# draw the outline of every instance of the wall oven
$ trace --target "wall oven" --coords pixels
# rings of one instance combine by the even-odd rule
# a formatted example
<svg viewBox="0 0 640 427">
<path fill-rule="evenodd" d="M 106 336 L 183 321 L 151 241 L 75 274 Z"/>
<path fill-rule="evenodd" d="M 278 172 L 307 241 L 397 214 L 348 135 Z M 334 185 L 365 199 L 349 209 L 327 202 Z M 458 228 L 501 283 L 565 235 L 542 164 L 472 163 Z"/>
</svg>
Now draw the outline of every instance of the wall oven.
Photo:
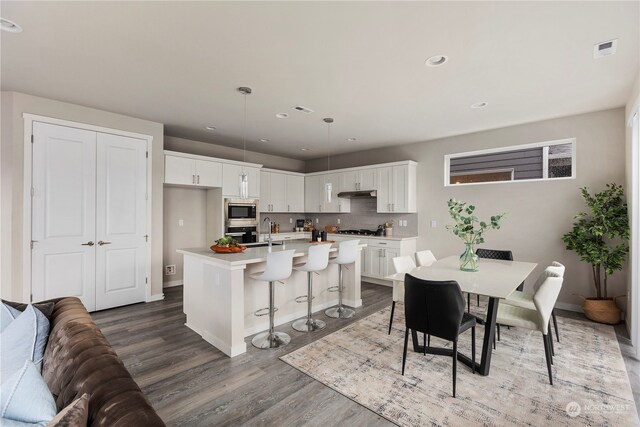
<svg viewBox="0 0 640 427">
<path fill-rule="evenodd" d="M 232 237 L 240 243 L 252 243 L 258 241 L 259 227 L 259 201 L 256 199 L 225 199 L 224 209 L 225 211 L 225 235 Z"/>
</svg>

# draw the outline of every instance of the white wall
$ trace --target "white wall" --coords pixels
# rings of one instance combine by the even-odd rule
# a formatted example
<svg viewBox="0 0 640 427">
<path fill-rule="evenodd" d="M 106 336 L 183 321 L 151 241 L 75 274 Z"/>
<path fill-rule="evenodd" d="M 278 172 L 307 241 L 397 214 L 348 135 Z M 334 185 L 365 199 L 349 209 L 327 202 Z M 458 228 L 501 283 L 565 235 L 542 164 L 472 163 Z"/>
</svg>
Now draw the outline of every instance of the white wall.
<svg viewBox="0 0 640 427">
<path fill-rule="evenodd" d="M 152 227 L 150 241 L 152 247 L 151 270 L 151 297 L 159 297 L 162 293 L 162 282 L 163 184 L 164 168 L 163 145 L 163 124 L 121 115 L 86 107 L 29 95 L 20 93 L 2 91 L 2 129 L 0 147 L 2 172 L 0 189 L 2 202 L 0 214 L 1 266 L 2 270 L 0 275 L 2 298 L 16 300 L 22 300 L 23 287 L 30 285 L 23 283 L 23 222 L 24 124 L 22 114 L 27 113 L 148 135 L 154 138 L 151 152 L 152 180 Z"/>
<path fill-rule="evenodd" d="M 640 280 L 640 265 L 637 264 L 640 257 L 638 253 L 640 243 L 638 238 L 639 232 L 634 225 L 634 217 L 637 225 L 637 219 L 640 214 L 638 211 L 640 207 L 640 184 L 637 179 L 633 179 L 635 168 L 635 177 L 640 176 L 640 165 L 638 165 L 638 152 L 640 152 L 640 147 L 636 147 L 632 151 L 632 136 L 630 122 L 634 114 L 637 112 L 640 105 L 640 70 L 625 109 L 626 139 L 625 149 L 626 157 L 626 186 L 630 220 L 632 225 L 630 246 L 631 250 L 630 252 L 631 268 L 630 267 L 627 283 L 627 309 L 628 315 L 626 319 L 626 325 L 633 342 L 636 347 L 637 356 L 640 356 L 640 350 L 638 347 L 640 339 L 640 334 L 635 329 L 637 322 L 633 320 L 637 317 L 640 303 L 640 299 L 637 294 L 639 288 L 638 284 Z M 634 311 L 632 308 L 632 301 L 634 298 L 636 302 L 636 307 Z M 634 282 L 636 286 L 634 290 Z"/>
<path fill-rule="evenodd" d="M 566 279 L 559 301 L 576 309 L 582 300 L 574 294 L 592 296 L 593 290 L 590 266 L 580 261 L 575 253 L 566 250 L 560 236 L 571 229 L 574 215 L 585 208 L 579 191 L 580 187 L 587 186 L 593 191 L 600 191 L 607 182 L 625 183 L 625 141 L 624 108 L 609 110 L 532 123 L 418 143 L 341 155 L 332 160 L 332 167 L 339 168 L 402 160 L 418 161 L 418 249 L 430 248 L 437 257 L 461 253 L 463 249 L 461 241 L 445 230 L 444 225 L 451 223 L 445 202 L 451 197 L 476 204 L 478 216 L 485 219 L 496 213 L 507 212 L 502 228 L 487 233 L 485 247 L 512 250 L 516 260 L 534 261 L 540 264 L 532 276 L 539 274 L 554 259 L 567 265 Z M 560 139 L 572 137 L 577 139 L 577 178 L 572 180 L 489 184 L 485 185 L 444 187 L 444 158 L 446 154 Z M 611 295 L 626 294 L 626 270 L 611 276 L 609 289 Z M 325 164 L 324 158 L 307 162 L 307 172 L 322 170 Z M 437 220 L 438 228 L 429 228 L 429 221 Z M 532 281 L 526 283 L 529 290 Z M 620 304 L 627 306 L 623 298 Z"/>
</svg>

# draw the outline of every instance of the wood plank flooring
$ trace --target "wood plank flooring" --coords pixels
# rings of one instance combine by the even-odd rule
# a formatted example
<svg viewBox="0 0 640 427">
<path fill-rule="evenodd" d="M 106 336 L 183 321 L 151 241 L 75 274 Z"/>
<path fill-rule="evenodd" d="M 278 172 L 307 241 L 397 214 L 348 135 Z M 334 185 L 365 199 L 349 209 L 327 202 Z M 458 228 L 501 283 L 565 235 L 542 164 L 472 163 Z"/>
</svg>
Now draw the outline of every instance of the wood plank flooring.
<svg viewBox="0 0 640 427">
<path fill-rule="evenodd" d="M 363 306 L 357 310 L 354 318 L 344 321 L 328 318 L 322 314 L 317 316 L 327 322 L 326 329 L 310 334 L 296 332 L 288 323 L 277 328 L 293 337 L 290 345 L 276 350 L 259 350 L 248 344 L 246 354 L 231 359 L 201 339 L 199 335 L 184 326 L 185 317 L 182 311 L 182 287 L 165 288 L 165 300 L 146 304 L 138 304 L 92 313 L 94 319 L 154 407 L 169 426 L 229 426 L 233 425 L 322 426 L 342 424 L 374 426 L 394 425 L 381 417 L 280 361 L 279 357 L 303 346 L 389 305 L 391 301 L 391 287 L 363 283 L 362 294 Z M 616 330 L 638 408 L 640 399 L 640 363 L 631 357 L 630 345 L 624 326 L 617 326 Z M 559 311 L 558 315 L 583 318 L 583 314 Z"/>
<path fill-rule="evenodd" d="M 276 328 L 292 336 L 292 343 L 283 348 L 274 350 L 259 350 L 248 344 L 247 353 L 231 359 L 210 345 L 184 325 L 185 317 L 182 311 L 182 287 L 166 288 L 164 300 L 146 304 L 138 304 L 92 313 L 94 319 L 163 420 L 170 426 L 276 425 L 280 426 L 297 425 L 332 425 L 343 422 L 353 425 L 381 426 L 393 425 L 381 417 L 280 361 L 279 357 L 381 309 L 389 305 L 391 300 L 391 287 L 363 283 L 362 293 L 363 305 L 352 319 L 342 320 L 328 318 L 322 314 L 316 316 L 328 322 L 324 330 L 308 334 L 294 331 L 289 323 Z"/>
</svg>

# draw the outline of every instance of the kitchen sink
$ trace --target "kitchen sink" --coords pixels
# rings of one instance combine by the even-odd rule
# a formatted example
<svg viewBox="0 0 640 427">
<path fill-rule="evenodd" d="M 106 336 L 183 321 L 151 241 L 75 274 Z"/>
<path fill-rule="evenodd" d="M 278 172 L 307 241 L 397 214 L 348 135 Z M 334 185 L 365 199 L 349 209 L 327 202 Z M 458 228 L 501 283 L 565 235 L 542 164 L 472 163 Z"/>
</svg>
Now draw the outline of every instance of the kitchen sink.
<svg viewBox="0 0 640 427">
<path fill-rule="evenodd" d="M 260 247 L 264 247 L 269 246 L 269 244 L 264 242 L 260 242 L 258 243 L 251 243 L 243 244 L 243 246 L 245 246 L 248 248 Z M 274 242 L 273 241 L 272 246 L 277 246 L 282 245 L 282 243 Z"/>
</svg>

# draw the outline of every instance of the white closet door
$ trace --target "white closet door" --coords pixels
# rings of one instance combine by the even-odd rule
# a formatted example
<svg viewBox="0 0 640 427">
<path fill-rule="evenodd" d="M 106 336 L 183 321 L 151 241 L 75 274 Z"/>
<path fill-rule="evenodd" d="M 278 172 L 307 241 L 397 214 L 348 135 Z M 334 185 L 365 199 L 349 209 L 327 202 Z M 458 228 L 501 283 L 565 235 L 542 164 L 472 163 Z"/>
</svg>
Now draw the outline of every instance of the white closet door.
<svg viewBox="0 0 640 427">
<path fill-rule="evenodd" d="M 32 257 L 32 292 L 34 301 L 65 296 L 78 296 L 89 311 L 95 310 L 95 221 L 96 133 L 74 128 L 34 122 L 33 127 L 33 169 L 32 238 L 33 242 Z"/>
<path fill-rule="evenodd" d="M 100 310 L 112 307 L 144 301 L 146 286 L 146 176 L 146 141 L 138 139 L 108 134 L 98 133 L 97 139 L 96 222 L 96 309 Z"/>
</svg>

